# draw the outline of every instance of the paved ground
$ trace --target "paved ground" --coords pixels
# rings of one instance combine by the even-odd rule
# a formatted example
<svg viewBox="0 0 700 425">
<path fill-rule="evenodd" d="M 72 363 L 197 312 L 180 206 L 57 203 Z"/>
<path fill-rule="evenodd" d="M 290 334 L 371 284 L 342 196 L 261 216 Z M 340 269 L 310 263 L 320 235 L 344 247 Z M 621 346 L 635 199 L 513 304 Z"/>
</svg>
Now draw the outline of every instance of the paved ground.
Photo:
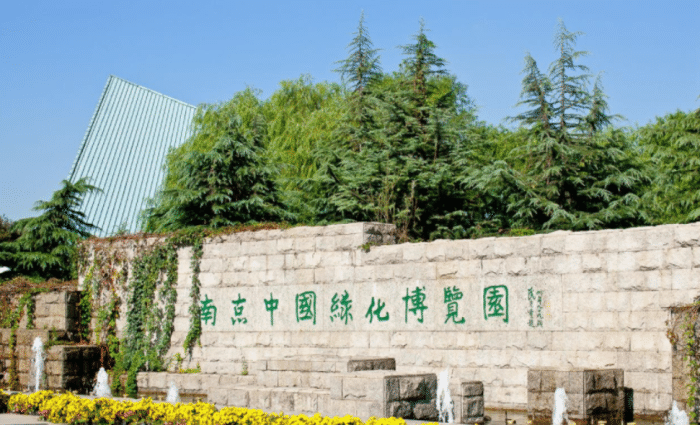
<svg viewBox="0 0 700 425">
<path fill-rule="evenodd" d="M 0 414 L 0 425 L 26 425 L 47 424 L 48 422 L 41 420 L 41 418 L 37 416 L 28 415 L 10 414 Z"/>
</svg>

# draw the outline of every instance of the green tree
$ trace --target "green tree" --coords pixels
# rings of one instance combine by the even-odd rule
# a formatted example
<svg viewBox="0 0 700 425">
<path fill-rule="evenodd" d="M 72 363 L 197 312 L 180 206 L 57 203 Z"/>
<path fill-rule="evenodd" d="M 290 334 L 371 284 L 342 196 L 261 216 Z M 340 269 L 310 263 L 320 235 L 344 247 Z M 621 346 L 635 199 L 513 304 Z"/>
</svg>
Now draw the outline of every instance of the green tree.
<svg viewBox="0 0 700 425">
<path fill-rule="evenodd" d="M 438 218 L 462 208 L 463 200 L 453 186 L 453 156 L 456 144 L 460 143 L 464 126 L 473 120 L 472 110 L 468 107 L 471 103 L 466 94 L 466 87 L 447 74 L 444 68 L 445 61 L 435 54 L 435 44 L 427 38 L 423 22 L 414 39 L 416 43 L 401 47 L 406 57 L 401 65 L 401 71 L 376 79 L 368 87 L 372 97 L 370 141 L 360 148 L 335 155 L 334 160 L 327 163 L 329 180 L 335 181 L 337 189 L 329 198 L 330 210 L 338 219 L 369 220 L 396 224 L 401 239 L 430 238 L 438 228 Z"/>
<path fill-rule="evenodd" d="M 362 93 L 362 91 L 382 74 L 381 68 L 379 64 L 378 49 L 373 49 L 373 44 L 364 23 L 364 12 L 362 12 L 355 37 L 348 45 L 349 55 L 346 59 L 336 62 L 342 65 L 335 71 L 340 73 L 343 81 L 350 86 L 351 91 Z"/>
<path fill-rule="evenodd" d="M 636 130 L 635 137 L 654 170 L 654 178 L 644 196 L 644 204 L 652 217 L 653 224 L 696 222 L 700 217 L 700 109 L 689 112 L 678 111 L 656 119 L 656 121 Z"/>
<path fill-rule="evenodd" d="M 97 187 L 88 184 L 87 178 L 82 178 L 74 183 L 64 180 L 60 189 L 53 193 L 51 200 L 38 202 L 33 210 L 43 212 L 37 217 L 21 219 L 14 223 L 10 231 L 20 234 L 16 239 L 0 244 L 0 264 L 9 266 L 14 273 L 40 277 L 46 279 L 53 277 L 66 280 L 76 277 L 74 258 L 78 241 L 91 235 L 91 231 L 97 230 L 95 226 L 85 221 L 85 216 L 80 210 L 83 198 L 88 193 L 100 191 Z"/>
<path fill-rule="evenodd" d="M 335 71 L 340 73 L 343 81 L 351 91 L 347 96 L 347 111 L 343 116 L 334 136 L 334 140 L 340 141 L 340 148 L 350 147 L 355 150 L 361 150 L 363 146 L 371 143 L 372 132 L 376 129 L 374 115 L 376 108 L 376 100 L 372 92 L 372 86 L 383 75 L 379 62 L 378 49 L 375 49 L 364 24 L 364 11 L 361 16 L 355 36 L 348 46 L 349 55 L 346 59 L 336 62 L 342 65 Z"/>
<path fill-rule="evenodd" d="M 574 44 L 580 32 L 570 33 L 560 19 L 554 42 L 559 55 L 549 68 L 549 76 L 542 75 L 530 54 L 526 55 L 520 105 L 530 108 L 512 119 L 521 124 L 523 139 L 505 161 L 495 161 L 470 174 L 470 186 L 478 190 L 501 194 L 509 213 L 513 216 L 512 225 L 537 229 L 553 228 L 574 229 L 592 229 L 604 227 L 623 227 L 643 223 L 647 219 L 641 208 L 639 194 L 646 179 L 644 168 L 625 133 L 611 128 L 611 122 L 620 117 L 609 114 L 601 83 L 597 80 L 590 94 L 587 89 L 589 79 L 588 68 L 577 63 L 578 58 L 585 56 L 587 52 L 575 51 Z"/>
<path fill-rule="evenodd" d="M 172 186 L 164 189 L 156 199 L 155 204 L 145 212 L 148 231 L 162 232 L 197 226 L 220 227 L 252 222 L 275 221 L 290 218 L 278 202 L 276 187 L 272 177 L 276 171 L 265 158 L 262 143 L 264 132 L 262 127 L 251 127 L 245 124 L 240 116 L 223 113 L 215 108 L 209 108 L 210 127 L 216 128 L 216 139 L 211 149 L 205 152 L 191 150 L 175 161 L 169 163 L 168 176 Z"/>
</svg>

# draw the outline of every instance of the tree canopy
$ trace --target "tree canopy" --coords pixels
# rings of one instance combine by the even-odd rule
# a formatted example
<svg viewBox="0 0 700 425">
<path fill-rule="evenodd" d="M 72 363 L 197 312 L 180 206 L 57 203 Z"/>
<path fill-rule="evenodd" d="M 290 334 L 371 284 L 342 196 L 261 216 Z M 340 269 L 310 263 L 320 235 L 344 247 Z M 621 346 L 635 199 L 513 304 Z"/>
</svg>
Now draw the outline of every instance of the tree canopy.
<svg viewBox="0 0 700 425">
<path fill-rule="evenodd" d="M 481 122 L 466 84 L 451 74 L 423 20 L 410 43 L 399 47 L 404 57 L 397 70 L 385 71 L 380 65 L 380 49 L 374 47 L 363 13 L 347 49 L 347 57 L 336 62 L 342 84 L 312 81 L 310 75 L 281 82 L 278 90 L 265 100 L 252 88 L 236 93 L 229 102 L 200 106 L 194 120 L 195 132 L 191 139 L 168 156 L 166 185 L 148 213 L 148 230 L 163 230 L 195 225 L 220 226 L 243 222 L 284 219 L 312 225 L 357 220 L 395 223 L 400 240 L 473 237 L 486 234 L 519 234 L 560 229 L 619 228 L 654 223 L 696 221 L 700 216 L 697 174 L 698 114 L 679 112 L 637 129 L 615 126 L 621 116 L 610 112 L 600 72 L 595 79 L 582 61 L 589 53 L 576 49 L 583 32 L 572 32 L 559 19 L 552 42 L 557 57 L 543 72 L 529 52 L 525 57 L 518 113 L 509 120 L 519 126 L 514 130 Z"/>
<path fill-rule="evenodd" d="M 101 191 L 88 183 L 88 179 L 83 178 L 73 183 L 66 180 L 62 181 L 62 187 L 54 193 L 49 201 L 38 201 L 33 210 L 43 212 L 37 217 L 21 219 L 12 224 L 10 231 L 18 235 L 15 239 L 0 243 L 0 265 L 11 268 L 13 275 L 20 274 L 40 277 L 46 279 L 53 277 L 66 280 L 75 277 L 75 264 L 74 259 L 78 241 L 91 235 L 91 231 L 97 230 L 95 226 L 85 221 L 85 215 L 80 210 L 83 198 L 87 193 Z"/>
</svg>

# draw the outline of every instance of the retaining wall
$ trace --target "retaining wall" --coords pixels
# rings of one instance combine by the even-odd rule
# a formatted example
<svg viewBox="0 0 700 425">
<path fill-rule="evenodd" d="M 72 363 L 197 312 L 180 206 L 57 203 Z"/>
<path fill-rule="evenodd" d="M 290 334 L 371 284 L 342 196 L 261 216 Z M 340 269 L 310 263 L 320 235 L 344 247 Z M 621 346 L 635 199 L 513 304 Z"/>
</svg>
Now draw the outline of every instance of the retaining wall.
<svg viewBox="0 0 700 425">
<path fill-rule="evenodd" d="M 364 356 L 396 358 L 397 370 L 413 373 L 436 373 L 451 367 L 451 393 L 460 394 L 460 381 L 483 381 L 486 407 L 526 409 L 528 369 L 623 369 L 625 386 L 634 390 L 634 408 L 636 414 L 657 414 L 670 408 L 672 401 L 672 348 L 666 336 L 669 307 L 689 303 L 700 294 L 700 224 L 584 232 L 562 232 L 515 238 L 496 238 L 373 246 L 366 252 L 360 247 L 370 241 L 388 242 L 392 226 L 373 223 L 351 224 L 239 233 L 205 240 L 201 267 L 202 346 L 183 367 L 199 364 L 203 373 L 238 374 L 246 367 L 254 374 L 269 360 L 297 359 L 318 360 Z M 189 326 L 190 249 L 179 250 L 178 297 L 171 355 L 180 351 Z M 275 377 L 280 386 L 291 386 L 282 374 Z"/>
</svg>

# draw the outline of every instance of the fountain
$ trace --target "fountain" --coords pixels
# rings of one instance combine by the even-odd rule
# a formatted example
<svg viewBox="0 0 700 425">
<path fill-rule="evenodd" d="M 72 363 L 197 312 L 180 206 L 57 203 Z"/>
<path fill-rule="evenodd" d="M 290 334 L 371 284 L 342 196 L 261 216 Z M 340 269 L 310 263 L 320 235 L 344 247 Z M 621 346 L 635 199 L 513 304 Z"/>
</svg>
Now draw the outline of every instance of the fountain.
<svg viewBox="0 0 700 425">
<path fill-rule="evenodd" d="M 101 367 L 97 375 L 97 381 L 94 388 L 94 392 L 96 397 L 104 398 L 105 397 L 110 397 L 112 396 L 110 388 L 108 384 L 108 375 L 103 367 Z"/>
<path fill-rule="evenodd" d="M 40 390 L 41 381 L 43 377 L 44 369 L 44 354 L 43 343 L 40 337 L 36 337 L 33 343 L 32 348 L 32 352 L 35 354 L 31 361 L 30 379 L 29 384 L 31 390 L 31 382 L 33 377 L 34 385 L 34 390 L 35 392 Z"/>
<path fill-rule="evenodd" d="M 565 420 L 567 425 L 569 422 L 567 411 L 567 403 L 568 399 L 565 390 L 562 388 L 556 388 L 554 396 L 555 400 L 553 413 L 552 420 L 552 425 L 561 425 Z"/>
<path fill-rule="evenodd" d="M 181 401 L 178 388 L 175 384 L 175 383 L 171 381 L 169 389 L 167 394 L 166 401 L 167 402 L 172 404 L 176 404 L 181 402 Z"/>
<path fill-rule="evenodd" d="M 436 407 L 438 411 L 440 422 L 452 423 L 454 422 L 453 403 L 449 389 L 449 367 L 439 374 L 438 378 L 437 391 Z"/>
<path fill-rule="evenodd" d="M 689 420 L 688 416 L 686 412 L 678 408 L 676 401 L 674 401 L 672 408 L 669 413 L 665 422 L 665 425 L 689 425 Z"/>
</svg>

